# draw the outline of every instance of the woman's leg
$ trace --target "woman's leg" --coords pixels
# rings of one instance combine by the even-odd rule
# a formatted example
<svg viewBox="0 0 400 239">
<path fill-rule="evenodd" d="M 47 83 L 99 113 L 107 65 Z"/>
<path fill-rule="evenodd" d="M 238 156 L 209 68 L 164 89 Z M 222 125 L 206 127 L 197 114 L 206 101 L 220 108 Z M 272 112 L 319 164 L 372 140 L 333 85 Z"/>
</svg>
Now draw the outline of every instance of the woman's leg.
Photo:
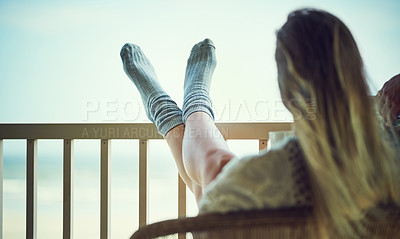
<svg viewBox="0 0 400 239">
<path fill-rule="evenodd" d="M 203 189 L 215 178 L 222 169 L 235 155 L 230 152 L 223 137 L 208 114 L 201 112 L 195 112 L 189 116 L 186 122 L 186 127 L 183 125 L 179 125 L 172 129 L 167 133 L 165 138 L 174 157 L 180 176 L 188 187 L 194 194 L 197 201 L 201 197 Z"/>
<path fill-rule="evenodd" d="M 189 176 L 204 189 L 220 172 L 225 165 L 235 156 L 228 148 L 226 142 L 214 123 L 211 117 L 207 113 L 201 112 L 195 112 L 188 117 L 186 121 L 185 133 L 183 140 L 183 155 L 185 168 Z"/>
<path fill-rule="evenodd" d="M 136 86 L 141 96 L 147 116 L 156 126 L 158 130 L 165 138 L 170 148 L 175 160 L 179 174 L 191 191 L 195 194 L 197 198 L 201 195 L 201 190 L 200 186 L 193 182 L 187 174 L 183 165 L 182 156 L 182 141 L 184 133 L 184 128 L 182 116 L 182 112 L 175 103 L 163 89 L 158 82 L 156 74 L 150 62 L 141 50 L 139 46 L 132 44 L 125 44 L 122 48 L 120 53 L 123 64 L 123 67 L 127 75 Z"/>
<path fill-rule="evenodd" d="M 208 92 L 212 75 L 216 65 L 213 43 L 207 39 L 194 46 L 188 61 L 184 88 L 185 92 L 184 103 L 184 113 L 179 109 L 176 104 L 165 92 L 159 84 L 154 70 L 149 61 L 139 47 L 133 44 L 125 44 L 121 51 L 121 56 L 125 72 L 136 86 L 140 92 L 148 118 L 155 124 L 158 130 L 165 137 L 175 160 L 179 174 L 189 188 L 195 195 L 197 200 L 201 196 L 203 189 L 213 180 L 223 167 L 234 155 L 229 151 L 223 138 L 213 122 L 214 117 Z M 212 132 L 212 134 L 192 134 L 199 131 Z M 187 124 L 186 129 L 183 124 L 185 120 Z M 184 160 L 182 151 L 184 147 Z"/>
<path fill-rule="evenodd" d="M 234 157 L 234 154 L 230 152 L 224 139 L 214 123 L 214 117 L 211 100 L 209 94 L 212 76 L 216 66 L 215 48 L 213 42 L 206 38 L 205 40 L 195 45 L 192 49 L 187 65 L 184 86 L 183 119 L 186 126 L 183 141 L 183 158 L 184 166 L 190 178 L 204 189 L 215 178 L 222 168 L 230 159 Z"/>
<path fill-rule="evenodd" d="M 178 169 L 179 174 L 182 179 L 195 196 L 197 201 L 199 199 L 202 193 L 202 189 L 200 185 L 192 180 L 187 173 L 185 167 L 183 163 L 182 154 L 182 144 L 184 136 L 185 130 L 185 126 L 182 124 L 177 126 L 172 129 L 166 134 L 165 139 L 166 140 L 174 158 Z"/>
</svg>

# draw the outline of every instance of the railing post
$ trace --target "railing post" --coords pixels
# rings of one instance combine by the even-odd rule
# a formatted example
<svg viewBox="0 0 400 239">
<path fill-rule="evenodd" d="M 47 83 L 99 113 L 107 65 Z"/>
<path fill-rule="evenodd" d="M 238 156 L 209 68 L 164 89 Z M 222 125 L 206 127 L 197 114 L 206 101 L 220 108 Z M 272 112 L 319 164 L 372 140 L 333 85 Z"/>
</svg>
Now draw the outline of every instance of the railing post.
<svg viewBox="0 0 400 239">
<path fill-rule="evenodd" d="M 37 239 L 37 139 L 27 139 L 27 157 L 26 164 L 27 162 L 26 191 L 26 239 Z"/>
<path fill-rule="evenodd" d="M 147 224 L 147 196 L 148 192 L 147 187 L 147 155 L 148 149 L 147 145 L 148 141 L 147 139 L 140 139 L 139 142 L 139 229 Z"/>
<path fill-rule="evenodd" d="M 3 168 L 3 141 L 4 140 L 0 139 L 0 238 L 3 238 L 3 171 L 4 173 Z"/>
<path fill-rule="evenodd" d="M 186 185 L 178 173 L 178 217 L 185 217 L 186 215 Z"/>
<path fill-rule="evenodd" d="M 100 215 L 100 239 L 106 239 L 110 238 L 110 210 L 110 196 L 111 162 L 111 140 L 107 139 L 103 139 L 101 142 L 101 182 Z"/>
<path fill-rule="evenodd" d="M 73 155 L 74 149 L 73 140 L 69 139 L 64 139 L 63 167 L 63 239 L 69 239 L 73 237 Z"/>
<path fill-rule="evenodd" d="M 185 217 L 186 215 L 186 185 L 178 173 L 178 217 Z M 186 233 L 179 233 L 178 235 L 178 239 L 186 239 Z"/>
</svg>

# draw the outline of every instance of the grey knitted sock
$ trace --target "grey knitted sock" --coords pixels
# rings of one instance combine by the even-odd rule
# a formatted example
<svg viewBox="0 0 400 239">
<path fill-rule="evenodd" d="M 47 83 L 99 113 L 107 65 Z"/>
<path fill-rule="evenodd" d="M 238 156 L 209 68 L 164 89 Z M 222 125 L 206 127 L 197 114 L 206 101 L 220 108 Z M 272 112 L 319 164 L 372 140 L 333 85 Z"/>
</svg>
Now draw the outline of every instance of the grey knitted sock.
<svg viewBox="0 0 400 239">
<path fill-rule="evenodd" d="M 211 80 L 216 64 L 215 48 L 213 42 L 209 39 L 205 39 L 205 40 L 195 45 L 192 49 L 187 65 L 184 86 L 183 120 L 185 122 L 190 114 L 201 111 L 207 113 L 214 121 L 214 114 L 212 108 L 212 103 L 209 95 Z"/>
<path fill-rule="evenodd" d="M 126 43 L 122 48 L 120 54 L 123 63 L 124 71 L 136 86 L 140 93 L 147 116 L 156 126 L 160 134 L 165 136 L 168 131 L 179 124 L 183 124 L 182 117 L 182 112 L 177 105 L 163 89 L 159 83 L 153 67 L 138 45 Z"/>
</svg>

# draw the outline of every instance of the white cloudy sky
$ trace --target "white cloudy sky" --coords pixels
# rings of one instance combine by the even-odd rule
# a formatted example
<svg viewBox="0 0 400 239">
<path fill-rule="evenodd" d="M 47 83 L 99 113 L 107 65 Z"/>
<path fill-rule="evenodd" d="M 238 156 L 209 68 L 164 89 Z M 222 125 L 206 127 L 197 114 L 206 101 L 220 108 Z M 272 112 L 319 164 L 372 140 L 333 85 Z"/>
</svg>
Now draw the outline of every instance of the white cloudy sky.
<svg viewBox="0 0 400 239">
<path fill-rule="evenodd" d="M 277 101 L 279 97 L 274 59 L 275 41 L 275 31 L 283 24 L 288 13 L 292 10 L 302 7 L 317 7 L 331 12 L 341 18 L 353 32 L 362 52 L 372 87 L 375 92 L 385 81 L 400 71 L 398 63 L 400 30 L 400 2 L 395 0 L 383 1 L 312 0 L 304 1 L 263 1 L 259 0 L 245 1 L 197 1 L 169 0 L 139 1 L 13 1 L 1 0 L 0 5 L 0 122 L 135 122 L 146 121 L 138 92 L 124 74 L 119 56 L 120 47 L 126 42 L 139 44 L 152 62 L 164 87 L 178 103 L 182 102 L 182 85 L 186 61 L 192 45 L 209 36 L 216 43 L 218 63 L 212 85 L 212 92 L 218 121 L 247 121 L 290 120 L 287 115 L 275 113 L 283 108 Z"/>
</svg>

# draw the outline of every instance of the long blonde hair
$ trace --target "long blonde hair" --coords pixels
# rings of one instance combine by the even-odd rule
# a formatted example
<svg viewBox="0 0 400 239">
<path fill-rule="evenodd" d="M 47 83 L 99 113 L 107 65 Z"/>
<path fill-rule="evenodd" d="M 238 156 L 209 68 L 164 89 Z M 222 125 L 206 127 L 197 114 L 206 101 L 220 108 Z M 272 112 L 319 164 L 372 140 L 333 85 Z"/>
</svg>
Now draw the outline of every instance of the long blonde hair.
<svg viewBox="0 0 400 239">
<path fill-rule="evenodd" d="M 305 156 L 313 193 L 314 211 L 322 237 L 327 237 L 334 232 L 339 236 L 354 237 L 367 233 L 362 227 L 366 222 L 365 213 L 380 204 L 391 204 L 400 205 L 400 166 L 394 147 L 380 130 L 366 81 L 361 57 L 355 41 L 349 30 L 338 18 L 324 11 L 312 9 L 301 9 L 290 14 L 287 21 L 277 33 L 277 43 L 276 58 L 278 69 L 278 79 L 282 98 L 286 106 L 293 115 L 295 122 L 295 129 Z"/>
</svg>

